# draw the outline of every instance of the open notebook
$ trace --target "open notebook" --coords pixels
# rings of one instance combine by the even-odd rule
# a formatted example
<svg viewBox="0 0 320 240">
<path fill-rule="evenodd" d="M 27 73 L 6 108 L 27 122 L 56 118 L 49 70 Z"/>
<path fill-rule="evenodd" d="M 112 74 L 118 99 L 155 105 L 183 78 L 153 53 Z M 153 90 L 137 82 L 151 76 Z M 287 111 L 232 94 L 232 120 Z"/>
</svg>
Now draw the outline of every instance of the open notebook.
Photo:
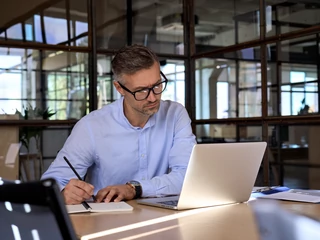
<svg viewBox="0 0 320 240">
<path fill-rule="evenodd" d="M 134 208 L 125 202 L 120 202 L 100 203 L 92 203 L 88 202 L 87 205 L 90 207 L 87 207 L 82 204 L 70 205 L 66 205 L 66 206 L 68 213 L 73 213 L 92 212 L 105 212 L 132 211 L 133 209 Z"/>
<path fill-rule="evenodd" d="M 178 210 L 204 207 L 234 203 L 246 202 L 250 197 L 266 147 L 266 142 L 247 142 L 243 143 L 230 143 L 208 144 L 198 144 L 193 147 L 180 196 L 160 198 L 147 198 L 136 201 L 140 204 L 144 204 Z"/>
</svg>

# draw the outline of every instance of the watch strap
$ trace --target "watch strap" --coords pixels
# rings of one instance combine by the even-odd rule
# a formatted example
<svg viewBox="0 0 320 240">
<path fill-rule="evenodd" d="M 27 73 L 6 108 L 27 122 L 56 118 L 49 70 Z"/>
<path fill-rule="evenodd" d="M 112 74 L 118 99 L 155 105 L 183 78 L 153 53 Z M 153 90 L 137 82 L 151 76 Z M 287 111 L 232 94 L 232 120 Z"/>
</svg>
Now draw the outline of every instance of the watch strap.
<svg viewBox="0 0 320 240">
<path fill-rule="evenodd" d="M 142 194 L 142 188 L 139 182 L 137 181 L 130 181 L 126 183 L 128 185 L 134 189 L 135 191 L 135 195 L 134 199 L 140 198 Z"/>
</svg>

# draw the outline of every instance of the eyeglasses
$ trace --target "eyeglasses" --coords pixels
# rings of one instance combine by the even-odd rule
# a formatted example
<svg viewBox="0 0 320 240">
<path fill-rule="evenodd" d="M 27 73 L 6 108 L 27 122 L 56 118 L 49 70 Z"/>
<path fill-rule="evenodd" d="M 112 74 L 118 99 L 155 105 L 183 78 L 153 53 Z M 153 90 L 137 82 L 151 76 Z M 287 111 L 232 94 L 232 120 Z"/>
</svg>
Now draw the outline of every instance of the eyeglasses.
<svg viewBox="0 0 320 240">
<path fill-rule="evenodd" d="M 150 94 L 151 90 L 153 93 L 153 94 L 158 95 L 162 93 L 165 89 L 168 81 L 164 74 L 160 71 L 161 76 L 166 80 L 162 81 L 161 82 L 156 84 L 150 88 L 146 88 L 136 91 L 132 92 L 118 81 L 119 85 L 126 91 L 130 93 L 134 96 L 135 100 L 140 101 L 147 99 Z"/>
</svg>

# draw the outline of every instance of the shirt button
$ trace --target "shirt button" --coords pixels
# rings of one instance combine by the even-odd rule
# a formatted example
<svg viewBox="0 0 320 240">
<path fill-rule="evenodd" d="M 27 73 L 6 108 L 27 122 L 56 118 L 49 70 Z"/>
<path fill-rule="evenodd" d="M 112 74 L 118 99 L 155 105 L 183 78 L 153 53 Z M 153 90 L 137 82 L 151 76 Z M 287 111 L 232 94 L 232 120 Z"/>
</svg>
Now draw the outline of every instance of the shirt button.
<svg viewBox="0 0 320 240">
<path fill-rule="evenodd" d="M 143 154 L 141 154 L 142 159 L 145 155 Z"/>
</svg>

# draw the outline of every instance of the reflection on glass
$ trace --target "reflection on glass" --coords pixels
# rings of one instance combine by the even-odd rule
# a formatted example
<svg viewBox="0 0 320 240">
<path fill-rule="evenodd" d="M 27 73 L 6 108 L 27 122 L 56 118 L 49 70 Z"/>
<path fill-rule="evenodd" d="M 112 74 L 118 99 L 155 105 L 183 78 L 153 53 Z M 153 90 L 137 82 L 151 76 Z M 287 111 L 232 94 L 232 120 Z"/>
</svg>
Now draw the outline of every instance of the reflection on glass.
<svg viewBox="0 0 320 240">
<path fill-rule="evenodd" d="M 309 114 L 314 112 L 318 112 L 318 92 L 317 81 L 313 79 L 315 79 L 317 75 L 317 65 L 299 64 L 282 64 L 282 75 L 281 97 L 282 107 L 282 115 L 300 115 Z"/>
<path fill-rule="evenodd" d="M 126 17 L 126 12 L 127 6 L 126 8 L 127 0 L 96 0 L 96 7 L 95 12 L 96 12 L 97 38 L 97 49 L 118 49 L 126 45 L 127 34 Z"/>
<path fill-rule="evenodd" d="M 30 23 L 30 20 L 27 20 L 24 25 L 25 29 L 26 39 L 26 41 L 34 41 L 33 30 L 34 29 L 33 26 L 32 19 Z"/>
<path fill-rule="evenodd" d="M 184 54 L 183 28 L 182 19 L 182 3 L 178 0 L 174 0 L 169 2 L 164 0 L 158 1 L 140 0 L 132 1 L 132 6 L 126 6 L 129 1 L 121 0 L 96 0 L 97 39 L 97 46 L 101 49 L 118 49 L 127 44 L 127 40 L 133 43 L 142 44 L 148 46 L 156 52 L 175 54 Z M 127 23 L 127 19 L 132 20 L 132 33 L 126 31 L 128 28 Z M 132 12 L 126 10 L 132 8 Z"/>
<path fill-rule="evenodd" d="M 88 46 L 88 26 L 87 1 L 85 0 L 71 0 L 70 3 L 70 27 L 71 33 L 70 33 L 72 45 L 79 46 Z M 74 39 L 75 41 L 72 40 Z"/>
<path fill-rule="evenodd" d="M 87 54 L 81 53 L 51 52 L 40 52 L 37 50 L 28 50 L 9 48 L 0 48 L 0 107 L 1 111 L 11 115 L 17 110 L 21 112 L 26 106 L 36 107 L 42 109 L 48 108 L 53 111 L 58 112 L 49 119 L 67 119 L 74 118 L 78 119 L 87 113 L 87 104 L 88 96 L 87 91 L 88 87 L 87 66 Z M 45 89 L 45 91 L 40 90 Z"/>
<path fill-rule="evenodd" d="M 254 117 L 261 116 L 261 68 L 260 63 L 252 62 L 228 60 L 229 59 L 201 59 L 196 62 L 196 119 L 232 118 L 233 117 Z M 238 106 L 237 103 L 237 97 L 238 99 Z"/>
<path fill-rule="evenodd" d="M 235 88 L 235 70 L 234 72 L 235 65 L 234 61 L 225 59 L 201 59 L 196 62 L 196 119 L 205 119 L 223 117 L 230 117 L 229 114 L 236 110 L 230 103 L 231 96 L 230 98 L 231 93 Z M 218 112 L 217 106 L 220 106 Z M 228 100 L 225 102 L 226 98 Z"/>
<path fill-rule="evenodd" d="M 309 35 L 309 36 L 292 39 L 268 45 L 270 52 L 269 58 L 270 62 L 268 66 L 268 87 L 269 115 L 274 116 L 302 115 L 316 113 L 319 111 L 318 102 L 318 54 L 318 48 L 316 40 L 317 35 Z M 276 52 L 278 45 L 280 51 Z M 280 110 L 278 113 L 278 106 L 280 106 Z"/>
<path fill-rule="evenodd" d="M 68 24 L 67 19 L 67 15 L 66 0 L 60 0 L 51 5 L 32 15 L 25 19 L 21 17 L 31 10 L 30 8 L 34 5 L 20 7 L 18 13 L 12 15 L 22 19 L 20 23 L 16 23 L 10 26 L 0 26 L 4 28 L 4 32 L 0 32 L 0 37 L 4 37 L 7 36 L 7 39 L 23 40 L 28 41 L 34 41 L 42 43 L 81 46 L 88 46 L 88 37 L 87 0 L 68 0 L 70 6 L 68 15 L 70 20 Z M 11 22 L 9 21 L 3 20 L 3 22 Z M 42 19 L 44 24 L 40 24 Z M 3 8 L 5 12 L 7 8 Z M 8 16 L 4 14 L 1 16 Z M 25 36 L 23 33 L 24 29 Z M 10 7 L 9 3 L 8 7 Z"/>
<path fill-rule="evenodd" d="M 289 40 L 281 42 L 281 49 L 279 57 L 279 60 L 286 61 L 288 61 L 296 63 L 304 63 L 309 64 L 316 63 L 317 61 L 317 48 L 316 35 L 312 35 L 304 37 Z M 273 50 L 276 51 L 276 49 Z"/>
<path fill-rule="evenodd" d="M 240 74 L 239 83 L 239 117 L 254 117 L 261 116 L 261 69 L 260 64 L 248 62 L 240 62 L 240 66 L 239 76 Z"/>
<path fill-rule="evenodd" d="M 183 24 L 182 19 L 182 5 L 179 0 L 167 1 L 162 0 L 155 3 L 148 0 L 137 0 L 133 2 L 133 13 L 134 11 L 133 20 L 134 24 L 133 31 L 133 43 L 142 44 L 149 46 L 156 52 L 176 54 L 184 54 Z"/>
<path fill-rule="evenodd" d="M 277 34 L 281 34 L 299 30 L 311 27 L 319 23 L 319 3 L 316 1 L 301 1 L 279 0 L 266 0 L 267 16 L 266 16 L 269 23 L 267 29 L 267 36 L 272 36 Z M 272 19 L 272 24 L 270 23 Z"/>
<path fill-rule="evenodd" d="M 17 39 L 21 40 L 23 39 L 22 34 L 22 26 L 19 22 L 19 24 L 16 24 L 11 27 L 7 29 L 7 38 L 10 39 Z"/>
<path fill-rule="evenodd" d="M 52 53 L 48 54 L 50 61 L 47 68 L 47 89 L 46 93 L 48 101 L 47 105 L 53 110 L 57 111 L 56 119 L 79 119 L 85 115 L 88 111 L 87 100 L 88 102 L 88 77 L 85 71 L 87 64 L 87 54 L 81 53 L 67 53 L 63 52 L 53 56 Z M 51 66 L 54 66 L 55 61 L 64 62 L 58 69 L 52 69 Z"/>
<path fill-rule="evenodd" d="M 111 103 L 116 100 L 120 98 L 120 94 L 118 93 L 113 85 L 113 82 L 111 68 L 111 63 L 112 57 L 110 56 L 98 55 L 97 67 L 98 69 L 98 83 L 97 90 L 98 104 L 98 108 L 100 108 L 107 104 Z"/>
<path fill-rule="evenodd" d="M 34 17 L 34 21 L 35 41 L 39 42 L 43 42 L 42 30 L 41 26 L 41 22 L 40 22 L 41 20 L 39 15 L 35 15 Z"/>
<path fill-rule="evenodd" d="M 20 99 L 21 97 L 20 93 L 22 90 L 21 80 L 22 80 L 21 68 L 21 64 L 24 54 L 24 50 L 20 49 L 16 49 L 0 48 L 0 111 L 3 113 L 11 114 L 15 113 L 16 108 L 21 111 Z"/>
<path fill-rule="evenodd" d="M 207 0 L 203 1 L 194 1 L 195 7 L 195 14 L 199 21 L 195 23 L 196 52 L 202 52 L 212 50 L 216 48 L 228 46 L 235 44 L 252 40 L 259 38 L 260 34 L 259 29 L 259 1 L 252 0 L 246 1 L 226 1 L 222 2 L 218 0 Z M 247 54 L 253 54 L 249 50 Z"/>
<path fill-rule="evenodd" d="M 273 125 L 269 126 L 268 137 L 269 135 L 268 144 L 270 150 L 269 155 L 271 164 L 278 168 L 277 171 L 283 171 L 284 179 L 282 179 L 286 186 L 298 188 L 303 187 L 315 189 L 319 187 L 319 175 L 318 168 L 315 168 L 311 165 L 320 165 L 319 156 L 320 153 L 318 145 L 320 133 L 320 125 L 307 125 Z M 283 165 L 284 170 L 278 167 Z"/>
<path fill-rule="evenodd" d="M 46 36 L 46 42 L 49 44 L 57 44 L 63 42 L 67 40 L 67 23 L 65 19 L 62 19 L 44 16 L 44 21 Z"/>
<path fill-rule="evenodd" d="M 43 15 L 44 13 L 44 28 L 43 30 L 45 31 L 46 43 L 51 44 L 56 44 L 67 41 L 68 39 L 68 33 L 66 16 L 65 1 L 61 1 L 56 4 L 44 10 Z"/>
<path fill-rule="evenodd" d="M 206 124 L 202 125 L 197 125 L 196 130 L 197 141 L 200 143 L 217 143 L 243 141 L 262 141 L 262 130 L 261 126 L 239 126 L 232 124 Z"/>
<path fill-rule="evenodd" d="M 165 61 L 161 61 L 161 70 L 165 75 L 169 82 L 168 83 L 166 89 L 162 94 L 162 99 L 165 100 L 169 100 L 176 101 L 182 104 L 183 106 L 185 103 L 185 70 L 184 61 L 174 60 L 163 60 Z"/>
</svg>

